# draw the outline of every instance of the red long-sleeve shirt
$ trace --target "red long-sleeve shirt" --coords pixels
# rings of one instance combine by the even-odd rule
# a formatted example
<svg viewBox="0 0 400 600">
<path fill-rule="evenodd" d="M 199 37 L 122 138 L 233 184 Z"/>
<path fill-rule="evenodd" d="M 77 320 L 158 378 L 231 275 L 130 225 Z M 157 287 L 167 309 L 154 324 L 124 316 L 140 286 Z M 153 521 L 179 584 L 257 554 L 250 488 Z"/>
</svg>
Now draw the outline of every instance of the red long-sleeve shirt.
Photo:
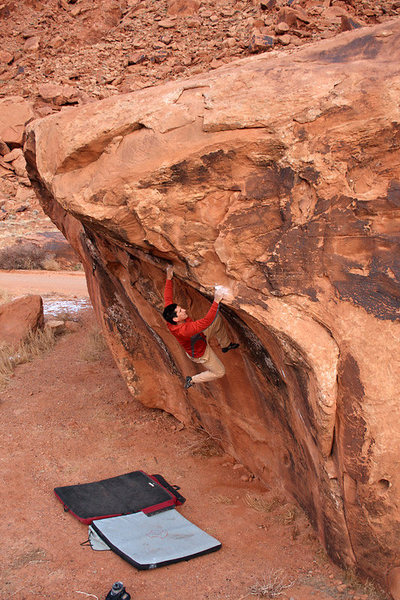
<svg viewBox="0 0 400 600">
<path fill-rule="evenodd" d="M 201 332 L 210 326 L 216 317 L 219 305 L 214 301 L 206 315 L 201 319 L 194 321 L 188 317 L 182 322 L 175 324 L 167 323 L 168 329 L 176 338 L 187 354 L 193 358 L 200 358 L 205 352 L 207 343 L 205 335 Z M 165 307 L 173 303 L 173 287 L 172 280 L 167 279 L 164 293 Z"/>
</svg>

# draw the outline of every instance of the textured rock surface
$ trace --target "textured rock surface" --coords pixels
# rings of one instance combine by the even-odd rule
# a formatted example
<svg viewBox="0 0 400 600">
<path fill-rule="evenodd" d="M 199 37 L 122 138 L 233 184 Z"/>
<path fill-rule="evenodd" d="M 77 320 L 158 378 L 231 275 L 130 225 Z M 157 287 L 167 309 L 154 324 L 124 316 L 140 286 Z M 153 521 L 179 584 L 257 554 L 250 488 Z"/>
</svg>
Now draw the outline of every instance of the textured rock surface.
<svg viewBox="0 0 400 600">
<path fill-rule="evenodd" d="M 0 345 L 4 344 L 15 347 L 27 336 L 29 332 L 43 327 L 44 322 L 42 298 L 36 294 L 30 296 L 26 296 L 4 304 L 0 306 Z"/>
<path fill-rule="evenodd" d="M 349 32 L 286 56 L 270 54 L 237 62 L 212 73 L 88 105 L 42 119 L 28 126 L 25 153 L 31 178 L 41 195 L 43 207 L 77 250 L 85 265 L 89 290 L 113 352 L 130 389 L 145 405 L 162 407 L 184 421 L 197 420 L 266 483 L 279 476 L 307 512 L 333 559 L 345 565 L 356 565 L 385 584 L 388 571 L 399 566 L 398 548 L 400 477 L 398 466 L 400 427 L 393 417 L 398 411 L 400 315 L 398 233 L 400 194 L 399 154 L 400 22 L 392 23 Z M 224 309 L 234 337 L 241 342 L 241 353 L 223 356 L 228 375 L 220 382 L 182 392 L 183 377 L 194 369 L 166 329 L 161 316 L 165 260 L 175 263 L 177 299 L 196 317 L 203 313 L 215 282 L 231 288 Z"/>
<path fill-rule="evenodd" d="M 120 93 L 133 91 L 169 80 L 198 74 L 252 53 L 275 49 L 282 53 L 291 53 L 298 45 L 307 45 L 320 39 L 331 38 L 346 29 L 382 23 L 400 14 L 399 0 L 362 0 L 268 0 L 264 2 L 253 0 L 100 0 L 25 0 L 18 2 L 8 0 L 0 5 L 0 97 L 19 96 L 31 104 L 35 117 L 43 117 L 69 108 L 70 104 L 81 104 Z M 2 141 L 0 133 L 0 247 L 7 246 L 24 233 L 55 228 L 44 216 L 32 192 L 25 211 L 18 213 L 14 200 L 16 194 L 25 193 L 28 182 L 23 163 L 5 163 L 1 156 L 10 151 Z M 289 29 L 287 33 L 278 36 L 274 30 L 282 21 Z M 8 206 L 1 207 L 4 198 Z"/>
<path fill-rule="evenodd" d="M 0 100 L 0 139 L 8 145 L 13 147 L 22 145 L 22 139 L 25 123 L 34 117 L 32 104 L 21 97 L 16 96 L 3 99 Z"/>
</svg>

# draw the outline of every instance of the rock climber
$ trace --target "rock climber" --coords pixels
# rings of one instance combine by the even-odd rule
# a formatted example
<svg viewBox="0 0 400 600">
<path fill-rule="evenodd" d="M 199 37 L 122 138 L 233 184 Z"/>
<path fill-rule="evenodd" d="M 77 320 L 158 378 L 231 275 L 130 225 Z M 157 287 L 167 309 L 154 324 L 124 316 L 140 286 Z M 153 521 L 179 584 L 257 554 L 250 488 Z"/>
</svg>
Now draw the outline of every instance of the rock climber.
<svg viewBox="0 0 400 600">
<path fill-rule="evenodd" d="M 216 338 L 224 353 L 239 347 L 238 343 L 230 342 L 224 322 L 218 313 L 219 304 L 223 298 L 223 294 L 217 287 L 214 296 L 214 300 L 207 314 L 201 319 L 194 321 L 188 316 L 185 309 L 173 302 L 173 268 L 170 264 L 167 268 L 167 276 L 164 295 L 165 305 L 163 316 L 167 322 L 169 331 L 173 334 L 184 349 L 187 355 L 192 361 L 203 365 L 207 369 L 199 374 L 187 377 L 183 388 L 187 389 L 196 384 L 214 380 L 223 377 L 225 373 L 225 367 L 211 348 L 208 341 L 212 336 Z"/>
</svg>

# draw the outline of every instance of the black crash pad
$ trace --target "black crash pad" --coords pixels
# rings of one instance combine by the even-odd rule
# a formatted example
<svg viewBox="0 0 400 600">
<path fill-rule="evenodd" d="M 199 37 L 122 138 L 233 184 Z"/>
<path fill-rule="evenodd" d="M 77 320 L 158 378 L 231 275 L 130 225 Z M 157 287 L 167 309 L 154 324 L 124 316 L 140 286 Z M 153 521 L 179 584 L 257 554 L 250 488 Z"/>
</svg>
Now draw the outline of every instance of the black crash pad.
<svg viewBox="0 0 400 600">
<path fill-rule="evenodd" d="M 135 471 L 130 473 L 95 482 L 53 488 L 56 496 L 63 504 L 64 508 L 85 524 L 89 524 L 94 520 L 114 516 L 125 515 L 142 511 L 147 514 L 173 507 L 186 501 L 164 478 L 158 475 L 151 476 L 142 471 Z"/>
</svg>

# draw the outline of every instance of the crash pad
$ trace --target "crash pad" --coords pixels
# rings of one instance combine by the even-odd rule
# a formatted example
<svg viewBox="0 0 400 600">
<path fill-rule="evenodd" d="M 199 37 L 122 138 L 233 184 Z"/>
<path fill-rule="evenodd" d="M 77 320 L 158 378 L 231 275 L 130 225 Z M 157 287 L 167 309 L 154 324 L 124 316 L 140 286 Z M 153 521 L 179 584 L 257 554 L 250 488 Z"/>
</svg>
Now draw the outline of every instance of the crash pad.
<svg viewBox="0 0 400 600">
<path fill-rule="evenodd" d="M 112 550 L 138 569 L 150 569 L 193 558 L 220 549 L 221 543 L 182 516 L 177 510 L 171 509 L 160 513 L 148 515 L 143 512 L 127 515 L 96 520 L 89 526 L 107 545 Z"/>
<path fill-rule="evenodd" d="M 157 475 L 151 476 L 142 471 L 136 471 L 126 474 L 94 482 L 53 488 L 55 495 L 63 503 L 65 510 L 70 512 L 83 523 L 89 524 L 94 520 L 118 515 L 122 515 L 139 512 L 152 512 L 166 509 L 182 503 L 186 500 L 171 486 L 162 477 Z"/>
</svg>

